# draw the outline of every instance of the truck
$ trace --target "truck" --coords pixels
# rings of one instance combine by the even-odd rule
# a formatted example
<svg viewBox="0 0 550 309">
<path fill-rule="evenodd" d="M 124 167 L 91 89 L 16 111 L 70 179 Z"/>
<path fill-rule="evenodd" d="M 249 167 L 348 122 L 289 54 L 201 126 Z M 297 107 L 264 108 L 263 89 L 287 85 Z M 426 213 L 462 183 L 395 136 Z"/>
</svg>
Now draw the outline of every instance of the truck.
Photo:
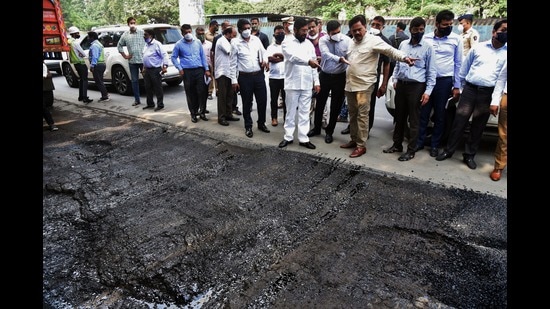
<svg viewBox="0 0 550 309">
<path fill-rule="evenodd" d="M 61 7 L 60 0 L 43 0 L 43 58 L 49 69 L 60 74 L 62 73 L 60 64 L 63 59 L 67 59 L 67 53 L 70 49 Z"/>
</svg>

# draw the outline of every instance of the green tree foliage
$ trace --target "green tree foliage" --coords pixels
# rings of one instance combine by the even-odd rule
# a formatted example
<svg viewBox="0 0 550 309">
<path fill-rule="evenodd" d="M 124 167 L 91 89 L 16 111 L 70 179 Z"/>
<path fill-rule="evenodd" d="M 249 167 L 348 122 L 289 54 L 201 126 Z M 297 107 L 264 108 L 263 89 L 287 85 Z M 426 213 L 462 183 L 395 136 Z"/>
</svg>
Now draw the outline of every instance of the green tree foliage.
<svg viewBox="0 0 550 309">
<path fill-rule="evenodd" d="M 336 19 L 341 9 L 345 9 L 348 19 L 357 14 L 366 14 L 366 10 L 377 15 L 400 17 L 410 17 L 419 16 L 432 19 L 441 9 L 449 9 L 454 12 L 457 17 L 466 12 L 473 13 L 476 18 L 498 18 L 507 16 L 507 0 L 353 0 L 259 0 L 204 0 L 204 11 L 206 15 L 219 14 L 260 13 L 269 13 L 320 17 L 326 20 L 331 19 Z M 95 26 L 111 24 L 126 24 L 127 17 L 134 16 L 139 23 L 160 23 L 179 24 L 179 0 L 60 0 L 64 12 L 63 16 L 67 27 L 75 25 L 83 31 L 87 31 Z"/>
</svg>

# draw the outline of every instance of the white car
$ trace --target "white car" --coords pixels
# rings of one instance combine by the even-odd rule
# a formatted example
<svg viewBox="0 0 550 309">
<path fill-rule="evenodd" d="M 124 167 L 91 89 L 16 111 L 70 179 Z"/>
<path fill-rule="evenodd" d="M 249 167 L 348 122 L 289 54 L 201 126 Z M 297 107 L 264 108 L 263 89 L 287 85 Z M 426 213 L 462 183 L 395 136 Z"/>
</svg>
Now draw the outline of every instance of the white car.
<svg viewBox="0 0 550 309">
<path fill-rule="evenodd" d="M 119 25 L 115 26 L 98 27 L 93 30 L 98 33 L 99 41 L 103 44 L 106 64 L 106 70 L 104 74 L 104 81 L 106 85 L 112 85 L 119 94 L 128 96 L 133 94 L 130 77 L 130 73 L 128 61 L 122 57 L 118 51 L 117 44 L 123 33 L 130 28 L 126 25 Z M 167 24 L 145 24 L 136 26 L 141 29 L 153 29 L 155 33 L 155 39 L 160 41 L 170 57 L 173 49 L 176 42 L 182 38 L 180 27 Z M 73 65 L 67 60 L 63 60 L 61 64 L 62 71 L 69 86 L 74 88 L 78 88 L 78 74 Z M 183 81 L 176 67 L 170 62 L 167 71 L 163 76 L 163 81 L 170 86 L 177 86 Z M 86 35 L 82 35 L 80 44 L 86 54 L 86 63 L 89 68 L 89 60 L 87 57 L 91 43 Z M 93 77 L 92 73 L 88 70 L 88 79 L 90 83 L 94 83 Z M 143 85 L 143 77 L 140 73 L 140 85 Z"/>
<path fill-rule="evenodd" d="M 395 90 L 391 81 L 389 81 L 387 86 L 387 90 L 385 96 L 385 105 L 388 112 L 395 118 Z M 494 135 L 494 136 L 498 135 L 498 113 L 497 116 L 490 115 L 485 129 L 484 134 L 489 135 Z M 431 121 L 428 125 L 428 133 L 431 137 L 431 132 L 433 125 Z M 448 104 L 454 104 L 456 107 L 456 102 L 453 103 L 452 100 L 449 100 Z M 428 137 L 425 139 L 429 141 Z M 453 106 L 451 105 L 451 109 Z"/>
</svg>

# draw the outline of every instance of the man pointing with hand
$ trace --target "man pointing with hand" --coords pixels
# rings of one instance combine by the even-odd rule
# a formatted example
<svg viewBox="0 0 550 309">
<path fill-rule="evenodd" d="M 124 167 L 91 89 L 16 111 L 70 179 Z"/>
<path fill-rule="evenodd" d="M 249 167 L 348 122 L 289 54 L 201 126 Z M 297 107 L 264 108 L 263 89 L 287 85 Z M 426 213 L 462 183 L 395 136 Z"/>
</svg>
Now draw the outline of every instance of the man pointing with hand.
<svg viewBox="0 0 550 309">
<path fill-rule="evenodd" d="M 369 122 L 370 100 L 377 78 L 377 67 L 380 54 L 386 55 L 401 62 L 404 62 L 411 66 L 414 65 L 414 61 L 419 59 L 409 57 L 403 52 L 393 47 L 384 41 L 378 36 L 367 33 L 366 20 L 365 15 L 357 15 L 349 21 L 349 27 L 353 37 L 353 41 L 350 45 L 345 62 L 349 64 L 346 74 L 345 92 L 349 110 L 350 122 L 350 133 L 351 141 L 340 146 L 342 148 L 352 148 L 355 150 L 349 156 L 353 158 L 358 157 L 366 153 L 366 143 L 369 133 Z"/>
</svg>

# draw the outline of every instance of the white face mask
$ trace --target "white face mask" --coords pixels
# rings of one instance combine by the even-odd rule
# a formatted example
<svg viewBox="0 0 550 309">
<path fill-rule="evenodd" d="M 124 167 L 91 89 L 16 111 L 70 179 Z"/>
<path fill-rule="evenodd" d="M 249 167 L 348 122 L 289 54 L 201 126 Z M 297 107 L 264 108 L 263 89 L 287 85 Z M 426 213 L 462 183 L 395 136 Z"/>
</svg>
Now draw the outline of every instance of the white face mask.
<svg viewBox="0 0 550 309">
<path fill-rule="evenodd" d="M 331 34 L 330 39 L 336 42 L 338 42 L 342 40 L 341 35 L 341 33 L 337 33 L 337 34 L 332 35 Z"/>
<path fill-rule="evenodd" d="M 461 24 L 459 24 L 457 28 L 458 28 L 458 31 L 462 33 L 464 29 L 463 25 Z"/>
<path fill-rule="evenodd" d="M 315 40 L 318 36 L 319 34 L 318 33 L 313 36 L 310 36 L 308 33 L 308 39 L 313 40 Z"/>
<path fill-rule="evenodd" d="M 290 24 L 288 27 L 289 32 L 291 32 L 292 34 L 293 30 L 293 24 Z"/>
<path fill-rule="evenodd" d="M 369 33 L 373 35 L 377 35 L 380 34 L 380 30 L 376 28 L 370 28 Z"/>
<path fill-rule="evenodd" d="M 135 24 L 131 24 L 130 26 L 130 30 L 133 31 L 137 30 L 136 29 L 136 25 Z"/>
<path fill-rule="evenodd" d="M 244 30 L 242 31 L 241 36 L 245 39 L 249 38 L 251 34 L 251 30 L 249 29 Z"/>
<path fill-rule="evenodd" d="M 191 33 L 187 33 L 186 35 L 185 33 L 184 39 L 188 41 L 194 40 L 193 39 L 193 35 Z"/>
</svg>

